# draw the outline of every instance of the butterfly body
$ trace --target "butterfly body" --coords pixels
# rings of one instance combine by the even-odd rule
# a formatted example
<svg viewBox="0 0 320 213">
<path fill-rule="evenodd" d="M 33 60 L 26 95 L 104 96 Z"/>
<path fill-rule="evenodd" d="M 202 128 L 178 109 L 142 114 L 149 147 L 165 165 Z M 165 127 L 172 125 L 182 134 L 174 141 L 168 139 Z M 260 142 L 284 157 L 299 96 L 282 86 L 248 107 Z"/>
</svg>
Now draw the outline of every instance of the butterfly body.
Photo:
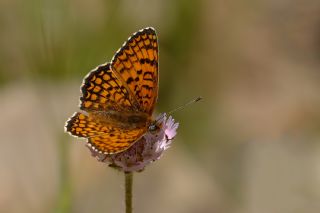
<svg viewBox="0 0 320 213">
<path fill-rule="evenodd" d="M 121 128 L 128 129 L 143 128 L 150 123 L 151 120 L 149 115 L 145 113 L 141 112 L 122 112 L 110 110 L 108 111 L 99 111 L 90 113 L 90 116 L 95 120 L 104 125 L 110 125 Z"/>
<path fill-rule="evenodd" d="M 132 35 L 115 54 L 110 63 L 102 64 L 90 72 L 84 79 L 81 88 L 80 107 L 85 113 L 79 112 L 75 113 L 66 123 L 65 130 L 74 136 L 86 138 L 88 143 L 94 150 L 107 154 L 112 154 L 121 152 L 127 149 L 137 141 L 148 131 L 158 129 L 152 118 L 152 114 L 158 97 L 158 46 L 156 34 L 154 29 L 149 27 L 141 30 Z"/>
</svg>

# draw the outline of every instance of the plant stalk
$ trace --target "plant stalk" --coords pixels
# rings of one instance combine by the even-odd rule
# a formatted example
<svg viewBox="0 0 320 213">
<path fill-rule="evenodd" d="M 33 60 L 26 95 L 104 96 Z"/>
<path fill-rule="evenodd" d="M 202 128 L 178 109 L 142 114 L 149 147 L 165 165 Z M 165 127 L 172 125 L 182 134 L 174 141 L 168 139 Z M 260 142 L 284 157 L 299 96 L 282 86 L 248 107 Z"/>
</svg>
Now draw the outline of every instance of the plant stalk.
<svg viewBox="0 0 320 213">
<path fill-rule="evenodd" d="M 133 177 L 133 173 L 131 172 L 125 172 L 125 197 L 126 213 L 132 213 L 132 189 Z"/>
</svg>

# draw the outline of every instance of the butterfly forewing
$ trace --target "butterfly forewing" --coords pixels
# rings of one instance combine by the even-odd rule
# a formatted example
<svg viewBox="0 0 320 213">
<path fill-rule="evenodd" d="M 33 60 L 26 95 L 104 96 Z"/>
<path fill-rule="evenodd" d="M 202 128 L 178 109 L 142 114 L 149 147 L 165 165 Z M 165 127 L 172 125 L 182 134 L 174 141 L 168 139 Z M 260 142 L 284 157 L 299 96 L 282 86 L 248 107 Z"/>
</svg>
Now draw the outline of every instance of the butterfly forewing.
<svg viewBox="0 0 320 213">
<path fill-rule="evenodd" d="M 151 115 L 153 111 L 157 99 L 158 91 L 158 48 L 157 37 L 154 28 L 146 28 L 140 31 L 139 31 L 129 38 L 119 50 L 112 60 L 112 68 L 125 84 L 128 89 L 139 104 L 139 110 L 147 113 Z"/>
<path fill-rule="evenodd" d="M 82 96 L 80 98 L 80 109 L 90 112 L 91 111 L 104 111 L 108 110 L 123 111 L 133 111 L 139 107 L 134 105 L 134 100 L 132 96 L 130 96 L 128 90 L 124 86 L 122 82 L 116 76 L 112 71 L 110 67 L 110 63 L 99 66 L 88 74 L 85 78 L 81 87 Z"/>
</svg>

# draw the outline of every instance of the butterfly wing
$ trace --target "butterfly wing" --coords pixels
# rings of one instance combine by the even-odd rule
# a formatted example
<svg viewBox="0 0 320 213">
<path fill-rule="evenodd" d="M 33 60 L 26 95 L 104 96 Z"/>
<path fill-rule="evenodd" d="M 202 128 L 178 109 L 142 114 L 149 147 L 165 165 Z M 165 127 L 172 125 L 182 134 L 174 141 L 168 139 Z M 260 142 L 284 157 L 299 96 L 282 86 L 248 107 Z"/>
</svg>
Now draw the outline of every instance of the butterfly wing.
<svg viewBox="0 0 320 213">
<path fill-rule="evenodd" d="M 116 75 L 112 72 L 110 64 L 107 64 L 99 66 L 88 74 L 84 79 L 83 83 L 81 87 L 82 96 L 80 98 L 80 109 L 88 112 L 97 111 L 106 111 L 110 110 L 121 111 L 132 111 L 137 110 L 138 106 L 135 102 L 134 98 L 130 95 L 128 91 L 125 87 L 122 81 L 118 79 Z"/>
<path fill-rule="evenodd" d="M 122 81 L 135 100 L 133 102 L 138 104 L 139 108 L 139 111 L 147 113 L 151 116 L 158 96 L 158 46 L 157 37 L 154 28 L 146 28 L 137 32 L 130 37 L 117 52 L 111 62 L 111 67 L 117 77 L 122 80 Z"/>
<path fill-rule="evenodd" d="M 107 154 L 112 154 L 124 151 L 132 145 L 136 141 L 145 133 L 146 129 L 141 128 L 135 129 L 128 129 L 118 128 L 111 125 L 103 125 L 95 121 L 88 116 L 82 113 L 77 112 L 68 120 L 65 127 L 66 131 L 77 137 L 82 137 L 88 139 L 88 143 L 93 149 L 101 152 Z"/>
</svg>

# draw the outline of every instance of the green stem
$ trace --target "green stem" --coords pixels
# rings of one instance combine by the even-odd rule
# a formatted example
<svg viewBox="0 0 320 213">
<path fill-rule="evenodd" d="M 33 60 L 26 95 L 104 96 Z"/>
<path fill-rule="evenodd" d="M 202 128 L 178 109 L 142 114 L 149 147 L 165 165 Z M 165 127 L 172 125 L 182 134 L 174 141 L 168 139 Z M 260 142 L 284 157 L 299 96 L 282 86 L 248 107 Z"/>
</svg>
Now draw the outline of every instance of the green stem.
<svg viewBox="0 0 320 213">
<path fill-rule="evenodd" d="M 132 189 L 133 177 L 133 173 L 131 172 L 125 172 L 125 201 L 126 209 L 126 213 L 132 213 Z"/>
<path fill-rule="evenodd" d="M 59 158 L 60 174 L 59 185 L 60 183 L 58 194 L 58 199 L 54 213 L 66 213 L 71 212 L 71 185 L 69 169 L 69 144 L 65 137 L 64 132 L 59 142 Z"/>
</svg>

